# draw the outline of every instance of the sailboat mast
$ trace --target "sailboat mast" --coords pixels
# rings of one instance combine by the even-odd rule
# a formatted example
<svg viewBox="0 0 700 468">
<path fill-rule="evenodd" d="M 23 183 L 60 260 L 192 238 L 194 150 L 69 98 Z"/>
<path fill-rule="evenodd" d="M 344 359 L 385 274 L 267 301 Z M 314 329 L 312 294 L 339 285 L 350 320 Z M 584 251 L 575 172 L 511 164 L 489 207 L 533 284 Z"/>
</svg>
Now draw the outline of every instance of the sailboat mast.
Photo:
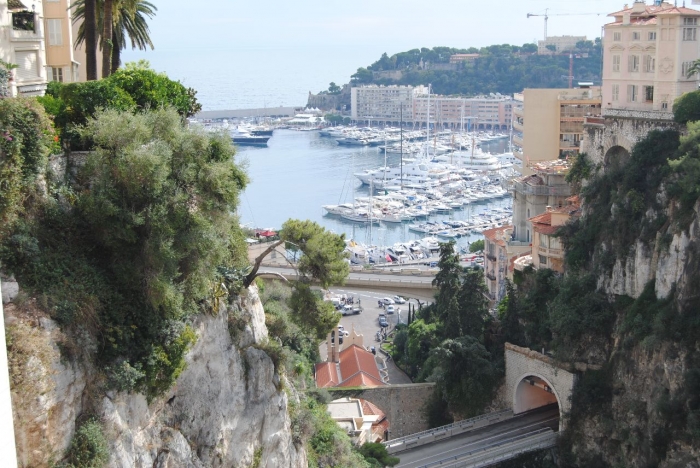
<svg viewBox="0 0 700 468">
<path fill-rule="evenodd" d="M 431 112 L 430 102 L 431 84 L 429 84 L 428 87 L 427 111 L 427 120 L 426 147 L 426 159 L 430 158 L 429 157 L 429 145 L 430 141 L 429 140 L 430 138 L 429 133 L 430 135 L 429 129 L 430 131 L 430 110 Z"/>
<path fill-rule="evenodd" d="M 400 175 L 401 173 L 400 184 L 402 191 L 403 189 L 403 102 L 400 105 Z"/>
</svg>

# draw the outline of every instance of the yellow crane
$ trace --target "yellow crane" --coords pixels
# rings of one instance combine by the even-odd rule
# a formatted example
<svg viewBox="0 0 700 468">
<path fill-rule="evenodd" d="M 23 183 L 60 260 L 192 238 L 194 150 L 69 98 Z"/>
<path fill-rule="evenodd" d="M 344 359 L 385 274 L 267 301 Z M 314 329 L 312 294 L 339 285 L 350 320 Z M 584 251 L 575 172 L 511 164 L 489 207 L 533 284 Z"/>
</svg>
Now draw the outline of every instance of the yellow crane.
<svg viewBox="0 0 700 468">
<path fill-rule="evenodd" d="M 538 16 L 544 17 L 544 40 L 546 40 L 548 36 L 547 35 L 547 28 L 549 16 L 570 16 L 591 15 L 595 15 L 599 16 L 605 13 L 562 13 L 548 14 L 549 8 L 546 8 L 544 14 L 527 13 L 527 18 Z"/>
</svg>

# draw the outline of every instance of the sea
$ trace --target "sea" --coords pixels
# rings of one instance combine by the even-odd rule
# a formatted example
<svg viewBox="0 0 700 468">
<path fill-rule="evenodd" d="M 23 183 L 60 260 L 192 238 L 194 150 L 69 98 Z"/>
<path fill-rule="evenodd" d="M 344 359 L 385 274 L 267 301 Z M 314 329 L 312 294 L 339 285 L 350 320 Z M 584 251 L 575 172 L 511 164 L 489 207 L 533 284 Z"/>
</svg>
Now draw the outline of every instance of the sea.
<svg viewBox="0 0 700 468">
<path fill-rule="evenodd" d="M 385 154 L 375 147 L 352 147 L 340 146 L 331 138 L 323 136 L 317 131 L 300 131 L 280 129 L 275 131 L 267 147 L 240 147 L 236 158 L 246 166 L 251 182 L 242 195 L 238 213 L 243 224 L 249 227 L 278 229 L 288 218 L 309 219 L 338 234 L 344 233 L 346 237 L 369 245 L 390 246 L 397 242 L 403 242 L 423 237 L 426 235 L 408 230 L 408 223 L 383 223 L 372 225 L 351 222 L 334 215 L 328 215 L 321 205 L 352 202 L 355 197 L 369 197 L 369 187 L 361 183 L 352 173 L 366 169 L 381 167 L 385 162 Z M 510 196 L 489 202 L 474 203 L 448 214 L 432 216 L 430 220 L 464 220 L 487 212 L 494 206 L 504 207 L 512 204 Z M 504 139 L 481 145 L 484 151 L 495 153 L 504 153 L 508 142 Z M 456 239 L 457 245 L 466 247 L 471 242 L 483 237 L 478 234 Z M 386 160 L 387 165 L 399 165 L 401 156 L 389 153 Z"/>
</svg>

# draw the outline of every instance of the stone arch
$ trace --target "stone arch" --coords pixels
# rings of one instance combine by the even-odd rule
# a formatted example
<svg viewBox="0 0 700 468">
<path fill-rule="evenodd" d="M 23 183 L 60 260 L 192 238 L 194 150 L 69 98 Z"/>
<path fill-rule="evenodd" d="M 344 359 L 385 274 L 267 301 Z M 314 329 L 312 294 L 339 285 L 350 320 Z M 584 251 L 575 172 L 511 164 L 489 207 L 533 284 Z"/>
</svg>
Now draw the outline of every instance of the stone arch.
<svg viewBox="0 0 700 468">
<path fill-rule="evenodd" d="M 630 157 L 630 153 L 628 149 L 620 145 L 615 145 L 608 149 L 604 157 L 604 166 L 606 170 L 615 170 L 627 164 Z"/>
<path fill-rule="evenodd" d="M 562 410 L 561 399 L 554 385 L 545 377 L 537 373 L 531 372 L 526 372 L 519 377 L 513 391 L 513 400 L 512 404 L 514 415 L 554 403 L 556 402 L 561 416 Z M 544 384 L 548 390 L 542 388 L 540 384 Z"/>
</svg>

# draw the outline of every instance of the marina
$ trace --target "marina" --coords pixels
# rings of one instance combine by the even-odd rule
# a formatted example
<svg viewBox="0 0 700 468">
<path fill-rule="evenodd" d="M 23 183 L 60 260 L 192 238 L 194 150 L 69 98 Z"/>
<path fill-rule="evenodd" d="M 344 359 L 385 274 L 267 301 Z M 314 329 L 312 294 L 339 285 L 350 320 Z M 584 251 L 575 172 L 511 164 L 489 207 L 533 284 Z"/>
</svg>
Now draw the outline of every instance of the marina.
<svg viewBox="0 0 700 468">
<path fill-rule="evenodd" d="M 357 252 L 368 247 L 367 261 L 374 256 L 376 262 L 387 261 L 386 248 L 408 249 L 410 253 L 403 260 L 418 256 L 418 249 L 425 256 L 436 253 L 437 241 L 454 240 L 460 248 L 466 249 L 470 243 L 481 238 L 480 231 L 508 222 L 512 205 L 510 197 L 502 187 L 503 180 L 499 176 L 490 178 L 465 170 L 459 178 L 445 184 L 438 179 L 432 190 L 419 193 L 420 184 L 404 184 L 404 191 L 388 186 L 371 187 L 360 180 L 356 174 L 381 168 L 401 166 L 401 155 L 383 151 L 376 146 L 340 146 L 333 138 L 318 131 L 301 132 L 277 128 L 265 147 L 239 147 L 238 157 L 245 162 L 251 181 L 242 196 L 239 214 L 242 225 L 279 228 L 288 218 L 309 219 L 336 233 L 344 233 L 348 241 L 352 240 Z M 509 144 L 506 138 L 480 142 L 480 150 L 485 154 L 503 154 Z M 417 202 L 410 211 L 407 203 L 412 197 Z M 452 191 L 446 201 L 444 190 Z M 421 248 L 414 244 L 422 241 Z M 452 194 L 460 194 L 456 200 Z M 372 210 L 368 210 L 371 199 Z"/>
</svg>

